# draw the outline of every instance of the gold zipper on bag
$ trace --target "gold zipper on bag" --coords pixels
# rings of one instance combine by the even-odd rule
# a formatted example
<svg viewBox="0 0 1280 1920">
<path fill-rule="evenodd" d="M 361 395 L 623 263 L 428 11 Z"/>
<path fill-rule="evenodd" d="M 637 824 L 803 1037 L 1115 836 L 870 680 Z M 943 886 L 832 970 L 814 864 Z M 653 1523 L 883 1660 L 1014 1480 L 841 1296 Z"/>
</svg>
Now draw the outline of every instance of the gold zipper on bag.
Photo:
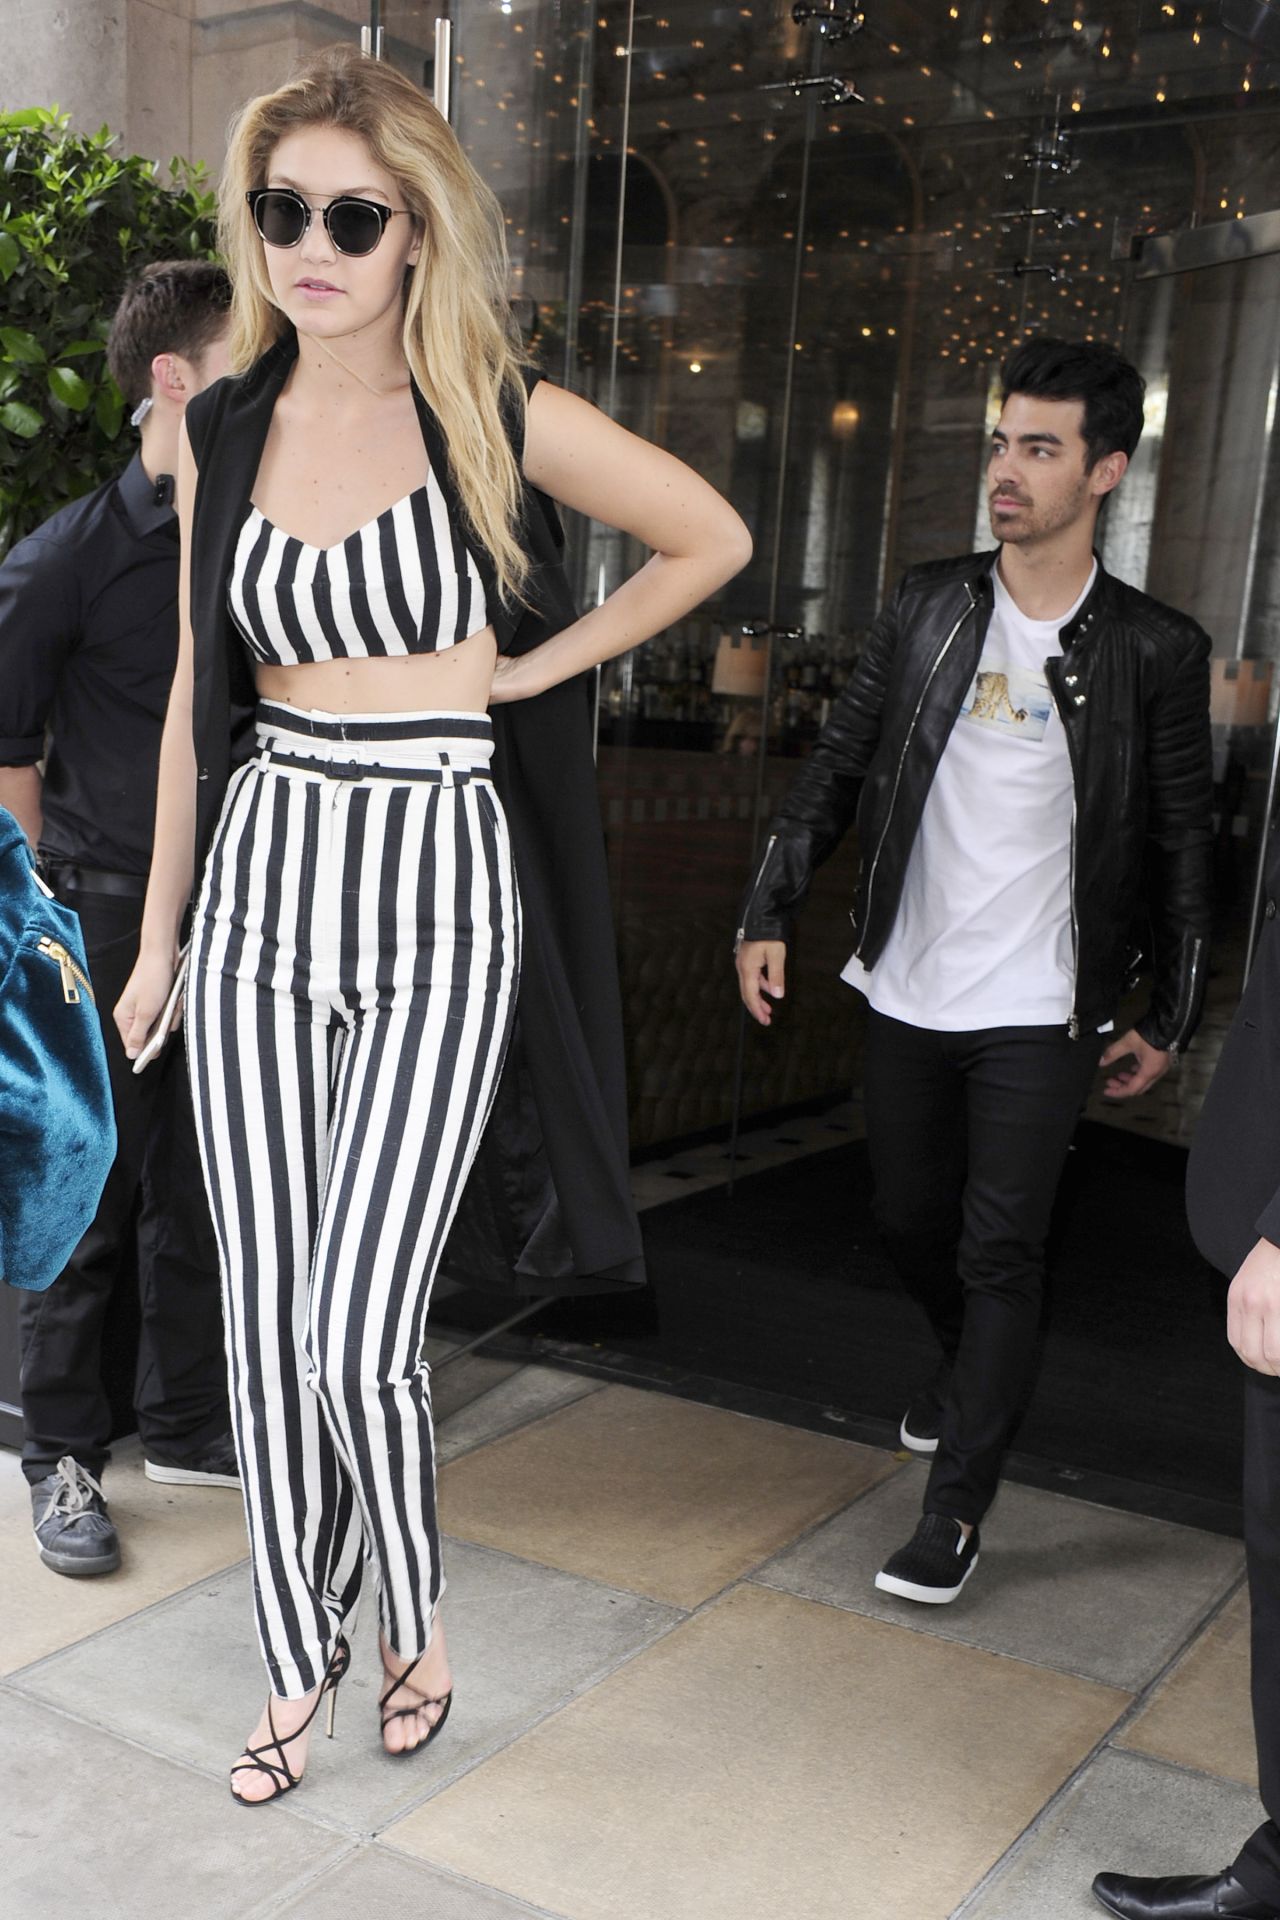
<svg viewBox="0 0 1280 1920">
<path fill-rule="evenodd" d="M 81 998 L 80 987 L 87 994 L 91 1003 L 96 1004 L 91 984 L 87 976 L 64 945 L 48 937 L 39 939 L 37 951 L 55 962 L 60 970 L 64 999 L 67 1004 L 78 1004 Z"/>
</svg>

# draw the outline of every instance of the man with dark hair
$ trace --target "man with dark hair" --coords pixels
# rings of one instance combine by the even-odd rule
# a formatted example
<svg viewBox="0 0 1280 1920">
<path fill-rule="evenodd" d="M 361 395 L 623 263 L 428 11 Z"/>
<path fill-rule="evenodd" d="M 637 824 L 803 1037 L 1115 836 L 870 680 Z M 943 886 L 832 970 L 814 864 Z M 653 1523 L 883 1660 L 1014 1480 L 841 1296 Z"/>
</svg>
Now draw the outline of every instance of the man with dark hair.
<svg viewBox="0 0 1280 1920">
<path fill-rule="evenodd" d="M 95 1221 L 51 1289 L 21 1298 L 23 1469 L 32 1488 L 35 1539 L 45 1565 L 78 1578 L 114 1571 L 121 1561 L 118 1537 L 101 1493 L 112 1419 L 100 1367 L 102 1334 L 113 1289 L 136 1263 L 143 1311 L 135 1404 L 149 1478 L 176 1485 L 239 1486 L 229 1426 L 216 1251 L 199 1165 L 182 1046 L 176 1040 L 142 1076 L 133 1076 L 110 1015 L 136 956 L 151 850 L 160 737 L 177 652 L 179 546 L 173 494 L 179 431 L 187 399 L 225 372 L 229 284 L 222 269 L 206 261 L 153 266 L 126 287 L 109 333 L 108 363 L 141 429 L 141 447 L 119 478 L 65 507 L 12 549 L 0 570 L 0 803 L 16 816 L 35 848 L 47 883 L 80 915 L 111 1072 L 120 1146 Z"/>
<path fill-rule="evenodd" d="M 224 342 L 228 324 L 230 286 L 224 269 L 212 261 L 154 263 L 129 281 L 113 318 L 107 346 L 108 368 L 131 411 L 154 396 L 158 339 L 181 344 L 165 350 L 186 361 L 203 385 L 224 370 Z M 211 368 L 206 364 L 213 349 L 215 365 Z M 187 385 L 186 398 L 198 389 Z M 146 437 L 144 433 L 144 465 L 146 461 Z"/>
<path fill-rule="evenodd" d="M 853 909 L 856 947 L 843 976 L 870 1002 L 863 1089 L 878 1220 L 903 1283 L 927 1314 L 942 1351 L 937 1372 L 912 1401 L 900 1427 L 903 1445 L 932 1458 L 920 1527 L 876 1575 L 880 1590 L 915 1601 L 943 1604 L 957 1597 L 978 1559 L 979 1531 L 1030 1385 L 1041 1309 L 1046 1225 L 1070 1140 L 1100 1060 L 1113 1098 L 1131 1098 L 1153 1085 L 1195 1031 L 1205 984 L 1211 886 L 1209 640 L 1194 622 L 1108 575 L 1092 551 L 1098 512 L 1123 475 L 1142 428 L 1142 379 L 1111 347 L 1037 339 L 1014 351 L 1003 369 L 1004 401 L 989 453 L 988 502 L 998 550 L 918 567 L 904 577 L 876 622 L 854 674 L 772 824 L 738 931 L 737 966 L 743 1002 L 763 1026 L 783 993 L 786 946 L 813 873 L 856 819 L 861 861 Z M 1112 1021 L 1135 959 L 1130 929 L 1145 908 L 1155 983 L 1149 1011 L 1118 1039 Z"/>
</svg>

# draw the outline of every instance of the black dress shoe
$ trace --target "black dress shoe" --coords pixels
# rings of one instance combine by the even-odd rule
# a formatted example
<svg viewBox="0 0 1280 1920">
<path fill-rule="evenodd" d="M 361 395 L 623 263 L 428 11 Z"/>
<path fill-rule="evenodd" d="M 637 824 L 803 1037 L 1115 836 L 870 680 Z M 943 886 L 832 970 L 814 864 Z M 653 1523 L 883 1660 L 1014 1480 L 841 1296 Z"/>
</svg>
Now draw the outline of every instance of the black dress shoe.
<svg viewBox="0 0 1280 1920">
<path fill-rule="evenodd" d="M 1107 1873 L 1096 1876 L 1092 1890 L 1099 1903 L 1109 1912 L 1126 1920 L 1280 1920 L 1280 1908 L 1256 1899 L 1227 1869 L 1217 1875 L 1143 1878 Z"/>
</svg>

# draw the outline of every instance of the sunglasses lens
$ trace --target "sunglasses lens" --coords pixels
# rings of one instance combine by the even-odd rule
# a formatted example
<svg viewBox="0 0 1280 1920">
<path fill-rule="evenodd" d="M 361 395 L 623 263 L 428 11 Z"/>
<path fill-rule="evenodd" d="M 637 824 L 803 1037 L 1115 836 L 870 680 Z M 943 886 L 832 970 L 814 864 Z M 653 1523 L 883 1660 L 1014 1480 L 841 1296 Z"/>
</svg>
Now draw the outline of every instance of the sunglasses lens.
<svg viewBox="0 0 1280 1920">
<path fill-rule="evenodd" d="M 384 222 L 375 205 L 355 199 L 340 199 L 329 206 L 326 219 L 329 234 L 335 248 L 347 255 L 362 255 L 370 253 L 377 247 L 384 229 Z"/>
<path fill-rule="evenodd" d="M 254 205 L 254 215 L 259 232 L 266 243 L 276 247 L 289 248 L 299 244 L 307 225 L 306 208 L 299 198 L 284 191 L 268 190 L 259 195 Z"/>
</svg>

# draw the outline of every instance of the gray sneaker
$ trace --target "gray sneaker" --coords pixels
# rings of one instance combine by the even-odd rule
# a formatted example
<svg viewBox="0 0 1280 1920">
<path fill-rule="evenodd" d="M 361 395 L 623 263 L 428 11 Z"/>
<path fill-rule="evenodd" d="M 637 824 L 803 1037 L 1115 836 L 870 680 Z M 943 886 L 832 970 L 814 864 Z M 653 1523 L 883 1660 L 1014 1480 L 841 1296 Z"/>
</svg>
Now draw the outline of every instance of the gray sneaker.
<svg viewBox="0 0 1280 1920">
<path fill-rule="evenodd" d="M 121 1564 L 119 1541 L 99 1483 L 69 1455 L 58 1461 L 56 1470 L 32 1486 L 34 1534 L 43 1564 L 68 1577 L 84 1578 L 114 1572 Z"/>
</svg>

